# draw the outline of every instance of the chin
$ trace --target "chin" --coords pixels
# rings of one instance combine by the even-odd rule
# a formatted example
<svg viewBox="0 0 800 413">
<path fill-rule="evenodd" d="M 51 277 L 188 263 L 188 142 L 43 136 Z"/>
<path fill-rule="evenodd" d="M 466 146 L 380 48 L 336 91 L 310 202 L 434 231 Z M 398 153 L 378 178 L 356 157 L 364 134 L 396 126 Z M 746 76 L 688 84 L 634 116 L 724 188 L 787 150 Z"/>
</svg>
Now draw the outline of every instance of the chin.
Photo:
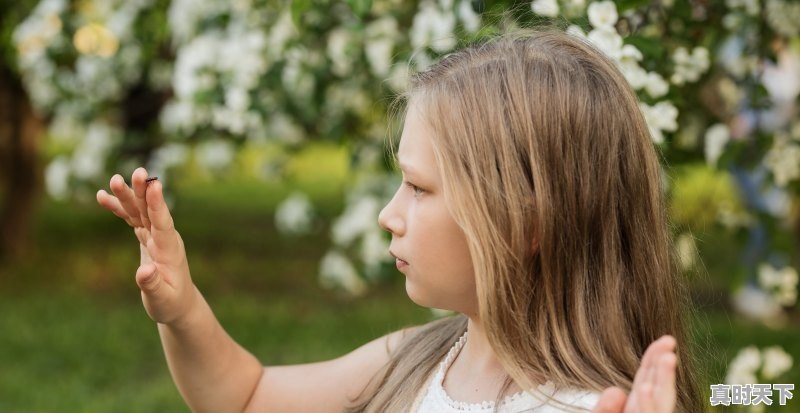
<svg viewBox="0 0 800 413">
<path fill-rule="evenodd" d="M 407 295 L 411 301 L 418 305 L 425 307 L 431 307 L 430 299 L 420 292 L 418 284 L 417 286 L 407 278 L 405 284 Z"/>
</svg>

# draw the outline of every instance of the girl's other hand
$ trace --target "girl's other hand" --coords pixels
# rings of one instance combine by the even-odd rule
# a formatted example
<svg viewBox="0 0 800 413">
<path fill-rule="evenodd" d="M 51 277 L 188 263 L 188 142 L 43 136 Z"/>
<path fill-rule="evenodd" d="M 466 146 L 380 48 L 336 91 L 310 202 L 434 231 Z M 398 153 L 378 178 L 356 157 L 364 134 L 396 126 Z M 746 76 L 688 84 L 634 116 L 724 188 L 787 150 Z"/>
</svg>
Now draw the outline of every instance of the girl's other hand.
<svg viewBox="0 0 800 413">
<path fill-rule="evenodd" d="M 173 220 L 164 199 L 161 184 L 157 179 L 147 183 L 148 174 L 144 168 L 137 168 L 134 172 L 131 180 L 133 188 L 129 187 L 120 175 L 114 175 L 109 182 L 113 196 L 102 189 L 98 191 L 96 197 L 99 204 L 113 213 L 132 227 L 140 244 L 141 260 L 135 276 L 135 280 L 141 291 L 144 306 L 148 314 L 154 321 L 164 324 L 176 324 L 184 320 L 196 301 L 197 290 L 191 280 L 183 242 L 179 234 L 174 227 Z"/>
<path fill-rule="evenodd" d="M 675 353 L 676 341 L 672 336 L 662 336 L 648 347 L 643 357 L 641 365 L 635 376 L 630 394 L 626 395 L 624 391 L 618 387 L 610 387 L 603 392 L 593 413 L 673 413 L 677 402 L 676 379 L 677 357 Z"/>
</svg>

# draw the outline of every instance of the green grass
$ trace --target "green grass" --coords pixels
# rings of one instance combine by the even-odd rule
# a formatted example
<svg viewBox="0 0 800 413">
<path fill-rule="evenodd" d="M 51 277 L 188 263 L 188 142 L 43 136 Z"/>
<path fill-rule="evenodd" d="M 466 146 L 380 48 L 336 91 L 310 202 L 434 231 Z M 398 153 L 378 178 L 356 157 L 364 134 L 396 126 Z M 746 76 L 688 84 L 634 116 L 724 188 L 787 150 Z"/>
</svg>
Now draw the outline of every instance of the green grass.
<svg viewBox="0 0 800 413">
<path fill-rule="evenodd" d="M 25 261 L 0 269 L 0 413 L 77 412 L 188 412 L 168 374 L 155 326 L 143 309 L 132 277 L 138 265 L 138 245 L 131 231 L 115 217 L 93 205 L 84 206 L 46 201 L 42 206 L 36 228 L 36 245 Z M 342 355 L 371 339 L 401 327 L 430 320 L 430 313 L 408 301 L 399 274 L 361 298 L 349 298 L 321 288 L 317 281 L 317 262 L 328 249 L 327 226 L 320 223 L 309 236 L 285 239 L 275 232 L 272 210 L 293 188 L 300 187 L 311 194 L 325 219 L 339 214 L 346 175 L 341 170 L 341 160 L 326 152 L 324 163 L 301 161 L 286 183 L 225 179 L 216 182 L 198 181 L 169 186 L 177 202 L 172 214 L 187 246 L 193 277 L 230 334 L 268 365 L 319 361 Z M 732 317 L 725 312 L 724 297 L 720 297 L 700 315 L 697 327 L 703 343 L 699 356 L 703 363 L 704 385 L 723 381 L 726 363 L 745 345 L 782 345 L 800 365 L 800 325 L 796 319 L 785 329 L 776 331 Z M 701 250 L 719 264 L 708 266 L 709 279 L 694 280 L 694 287 L 718 290 L 732 262 L 723 258 L 735 252 L 723 234 L 709 234 L 702 237 Z M 800 401 L 795 398 L 788 407 L 765 410 L 779 412 L 800 411 Z M 780 381 L 800 384 L 800 369 L 796 368 Z"/>
<path fill-rule="evenodd" d="M 98 208 L 46 202 L 37 229 L 37 244 L 29 259 L 0 271 L 0 382 L 0 412 L 188 412 L 169 376 L 154 323 L 145 315 L 133 277 L 138 261 L 138 244 L 129 229 L 115 217 Z M 187 246 L 193 278 L 230 334 L 267 364 L 284 364 L 318 361 L 342 355 L 374 338 L 407 325 L 425 322 L 431 318 L 430 312 L 413 304 L 406 296 L 400 276 L 378 286 L 366 297 L 352 298 L 320 288 L 317 279 L 317 263 L 328 247 L 327 228 L 320 226 L 310 235 L 293 239 L 282 238 L 275 231 L 271 210 L 280 199 L 271 185 L 227 183 L 223 185 L 198 184 L 178 190 L 173 215 Z M 322 213 L 335 214 L 342 206 L 330 206 Z"/>
<path fill-rule="evenodd" d="M 15 296 L 4 296 L 0 305 L 0 331 L 4 332 L 0 344 L 0 412 L 188 412 L 170 379 L 162 353 L 156 329 L 136 300 L 93 296 L 88 297 L 59 291 L 52 291 Z M 412 305 L 393 289 L 383 288 L 368 298 L 349 301 L 330 299 L 323 302 L 303 294 L 214 294 L 210 301 L 219 319 L 233 337 L 267 364 L 288 364 L 323 360 L 339 356 L 374 338 L 403 325 L 421 322 L 430 317 L 428 312 Z"/>
</svg>

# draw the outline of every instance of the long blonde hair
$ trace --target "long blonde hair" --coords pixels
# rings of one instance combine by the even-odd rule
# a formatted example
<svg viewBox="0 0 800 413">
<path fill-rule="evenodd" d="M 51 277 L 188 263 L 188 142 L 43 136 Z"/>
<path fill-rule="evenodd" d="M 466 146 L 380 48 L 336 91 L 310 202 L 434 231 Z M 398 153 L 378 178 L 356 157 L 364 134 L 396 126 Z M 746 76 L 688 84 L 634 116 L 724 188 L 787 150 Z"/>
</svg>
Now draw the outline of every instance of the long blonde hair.
<svg viewBox="0 0 800 413">
<path fill-rule="evenodd" d="M 705 411 L 686 321 L 689 301 L 677 267 L 666 216 L 659 161 L 635 95 L 613 63 L 585 41 L 561 32 L 523 32 L 503 35 L 446 56 L 440 62 L 413 77 L 403 102 L 420 105 L 433 137 L 433 146 L 449 210 L 466 235 L 475 273 L 480 316 L 490 343 L 511 379 L 525 390 L 548 379 L 558 386 L 600 391 L 612 385 L 629 390 L 646 347 L 663 334 L 671 334 L 678 340 L 677 413 L 693 413 Z M 454 341 L 467 329 L 464 315 L 432 322 L 405 339 L 349 412 L 404 412 Z"/>
</svg>

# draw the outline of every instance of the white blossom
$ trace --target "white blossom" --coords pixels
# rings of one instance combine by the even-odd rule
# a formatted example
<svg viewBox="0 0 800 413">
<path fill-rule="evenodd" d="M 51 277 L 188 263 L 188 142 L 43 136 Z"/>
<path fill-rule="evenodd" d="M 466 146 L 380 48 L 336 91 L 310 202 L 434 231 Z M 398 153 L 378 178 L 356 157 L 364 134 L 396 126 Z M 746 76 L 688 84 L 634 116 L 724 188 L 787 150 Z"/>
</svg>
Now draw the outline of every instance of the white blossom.
<svg viewBox="0 0 800 413">
<path fill-rule="evenodd" d="M 407 64 L 403 63 L 398 63 L 393 66 L 387 79 L 389 85 L 395 92 L 400 93 L 404 92 L 408 86 L 409 78 L 409 71 L 410 69 Z"/>
<path fill-rule="evenodd" d="M 223 48 L 219 52 L 220 63 L 216 66 L 223 72 L 229 74 L 231 81 L 231 86 L 250 90 L 256 87 L 260 78 L 270 67 L 264 56 L 267 43 L 264 33 L 258 30 L 250 30 L 242 31 L 232 30 L 225 35 Z"/>
<path fill-rule="evenodd" d="M 380 264 L 393 258 L 389 253 L 389 243 L 384 236 L 384 231 L 377 226 L 371 230 L 366 231 L 362 236 L 361 243 L 360 257 L 365 266 L 366 275 L 371 276 L 375 276 L 379 274 Z"/>
<path fill-rule="evenodd" d="M 444 52 L 452 50 L 456 44 L 456 40 L 453 31 L 455 27 L 456 19 L 455 14 L 448 10 L 441 10 L 435 3 L 428 1 L 424 1 L 420 3 L 419 10 L 414 17 L 410 34 L 410 38 L 412 46 L 415 50 L 430 46 L 436 52 Z"/>
<path fill-rule="evenodd" d="M 759 14 L 760 10 L 759 0 L 726 0 L 726 6 L 732 9 L 743 9 L 748 15 L 752 16 L 756 16 Z"/>
<path fill-rule="evenodd" d="M 169 168 L 183 164 L 188 160 L 189 151 L 186 145 L 181 143 L 168 143 L 155 150 L 148 161 L 147 168 L 151 175 L 161 176 L 166 175 L 166 172 Z"/>
<path fill-rule="evenodd" d="M 306 194 L 299 192 L 293 192 L 276 208 L 275 219 L 275 223 L 277 228 L 281 233 L 295 235 L 307 233 L 311 228 L 313 213 L 313 206 Z"/>
<path fill-rule="evenodd" d="M 69 192 L 70 162 L 69 158 L 67 156 L 61 155 L 50 161 L 45 169 L 44 177 L 45 179 L 45 187 L 47 192 L 53 199 L 62 200 L 66 198 Z"/>
<path fill-rule="evenodd" d="M 704 151 L 706 162 L 711 165 L 715 165 L 724 150 L 725 147 L 730 139 L 730 132 L 727 126 L 723 124 L 715 124 L 706 131 L 704 141 Z"/>
<path fill-rule="evenodd" d="M 758 266 L 758 275 L 759 283 L 765 290 L 774 292 L 772 293 L 778 303 L 785 306 L 791 306 L 795 304 L 797 300 L 798 273 L 794 268 L 787 266 L 779 270 L 765 263 Z"/>
<path fill-rule="evenodd" d="M 764 378 L 768 380 L 772 380 L 777 378 L 790 370 L 793 364 L 793 358 L 784 349 L 779 346 L 772 346 L 762 350 L 763 362 L 763 366 L 761 371 Z"/>
<path fill-rule="evenodd" d="M 21 66 L 28 67 L 36 63 L 33 62 L 41 59 L 45 50 L 53 41 L 56 37 L 61 35 L 63 24 L 59 15 L 67 9 L 67 2 L 63 0 L 44 0 L 39 2 L 30 15 L 17 26 L 12 34 L 12 39 L 19 53 Z"/>
<path fill-rule="evenodd" d="M 205 19 L 211 19 L 224 13 L 230 5 L 224 0 L 209 0 L 200 2 L 196 2 L 191 0 L 172 0 L 168 12 L 168 21 L 171 32 L 178 43 L 184 43 L 197 33 L 201 23 Z"/>
<path fill-rule="evenodd" d="M 709 59 L 709 54 L 707 49 L 702 47 L 695 47 L 690 54 L 684 47 L 678 47 L 673 54 L 673 59 L 675 66 L 675 71 L 671 78 L 672 84 L 681 85 L 687 82 L 694 82 L 699 80 L 700 76 L 708 70 L 710 64 Z"/>
<path fill-rule="evenodd" d="M 643 56 L 640 50 L 631 44 L 627 44 L 622 47 L 621 52 L 621 60 L 629 59 L 638 62 L 643 60 Z"/>
<path fill-rule="evenodd" d="M 609 0 L 604 1 L 594 2 L 589 5 L 587 12 L 590 23 L 594 28 L 601 29 L 614 30 L 614 26 L 618 20 L 618 14 L 616 6 L 614 2 Z"/>
<path fill-rule="evenodd" d="M 586 11 L 586 0 L 567 0 L 563 2 L 564 6 L 563 14 L 571 18 L 583 16 Z"/>
<path fill-rule="evenodd" d="M 717 212 L 717 220 L 725 227 L 733 230 L 750 226 L 754 220 L 750 214 L 734 210 L 728 203 L 724 203 L 719 206 L 719 210 Z"/>
<path fill-rule="evenodd" d="M 754 346 L 748 346 L 740 351 L 729 364 L 725 382 L 727 384 L 748 384 L 757 383 L 756 374 L 761 365 L 761 352 Z"/>
<path fill-rule="evenodd" d="M 235 135 L 243 135 L 247 131 L 251 118 L 248 112 L 233 110 L 226 106 L 216 106 L 212 108 L 211 115 L 211 125 L 215 128 L 222 130 L 226 130 Z"/>
<path fill-rule="evenodd" d="M 339 76 L 345 76 L 349 74 L 352 68 L 353 63 L 353 59 L 351 55 L 351 45 L 354 40 L 352 35 L 346 28 L 337 28 L 328 33 L 327 55 L 333 63 L 332 72 Z"/>
<path fill-rule="evenodd" d="M 539 15 L 549 17 L 557 17 L 559 14 L 559 6 L 557 0 L 533 0 L 531 4 L 531 8 L 533 12 Z"/>
<path fill-rule="evenodd" d="M 643 59 L 642 53 L 633 45 L 624 45 L 620 51 L 620 56 L 618 62 L 618 66 L 621 71 L 628 82 L 634 90 L 639 90 L 648 85 L 649 78 L 647 72 L 637 63 Z"/>
<path fill-rule="evenodd" d="M 371 22 L 364 28 L 366 37 L 371 38 L 376 38 L 383 37 L 391 39 L 395 39 L 399 34 L 397 20 L 391 16 L 385 16 Z"/>
<path fill-rule="evenodd" d="M 86 179 L 97 178 L 103 171 L 108 153 L 121 135 L 121 131 L 111 125 L 101 121 L 95 121 L 88 126 L 86 135 L 75 150 L 72 157 L 71 170 L 74 176 L 81 179 Z"/>
<path fill-rule="evenodd" d="M 774 103 L 778 105 L 792 105 L 800 92 L 800 54 L 789 49 L 778 54 L 778 64 L 776 65 L 768 61 L 764 65 L 763 74 L 760 78 L 764 86 L 767 90 Z"/>
<path fill-rule="evenodd" d="M 305 66 L 309 61 L 310 56 L 307 50 L 299 45 L 286 50 L 286 65 L 283 69 L 281 76 L 284 89 L 290 93 L 296 99 L 302 101 L 306 101 L 310 99 L 316 84 L 316 79 Z"/>
<path fill-rule="evenodd" d="M 228 141 L 217 139 L 206 141 L 199 143 L 195 149 L 196 157 L 200 164 L 209 169 L 221 169 L 227 167 L 233 160 L 235 154 L 234 151 L 233 144 Z"/>
<path fill-rule="evenodd" d="M 481 22 L 481 17 L 473 9 L 470 0 L 461 0 L 458 6 L 458 16 L 462 23 L 464 27 L 468 32 L 473 33 L 479 30 Z"/>
<path fill-rule="evenodd" d="M 368 40 L 365 46 L 365 53 L 373 73 L 379 77 L 384 77 L 388 75 L 391 66 L 391 62 L 394 44 L 393 40 L 384 38 L 380 39 Z"/>
<path fill-rule="evenodd" d="M 246 110 L 250 105 L 250 99 L 248 91 L 244 89 L 237 87 L 229 87 L 225 92 L 225 103 L 227 107 L 233 111 L 241 112 Z"/>
<path fill-rule="evenodd" d="M 681 233 L 676 240 L 676 246 L 681 266 L 684 270 L 688 270 L 695 266 L 699 258 L 694 237 L 691 233 Z"/>
<path fill-rule="evenodd" d="M 766 348 L 761 351 L 755 346 L 749 346 L 740 350 L 739 352 L 729 364 L 725 382 L 728 384 L 749 384 L 758 383 L 757 374 L 759 370 L 764 379 L 771 381 L 777 378 L 791 369 L 793 362 L 793 358 L 784 349 L 779 346 L 771 346 Z"/>
<path fill-rule="evenodd" d="M 337 251 L 330 251 L 321 259 L 319 278 L 323 287 L 330 288 L 340 287 L 352 295 L 360 295 L 366 291 L 366 285 L 363 279 L 359 275 L 352 263 L 341 253 Z"/>
<path fill-rule="evenodd" d="M 284 10 L 280 15 L 278 19 L 269 32 L 267 37 L 268 41 L 266 51 L 272 59 L 276 59 L 283 54 L 286 44 L 297 35 L 298 31 L 293 22 L 290 11 Z"/>
<path fill-rule="evenodd" d="M 766 20 L 770 26 L 777 32 L 787 37 L 795 37 L 800 35 L 800 5 L 796 2 L 791 2 L 784 0 L 766 0 Z"/>
<path fill-rule="evenodd" d="M 210 32 L 199 36 L 178 50 L 175 65 L 175 72 L 173 78 L 173 88 L 177 98 L 187 101 L 193 100 L 195 94 L 214 86 L 215 77 L 203 72 L 213 70 L 219 60 L 217 51 L 224 47 L 223 41 L 219 32 Z"/>
<path fill-rule="evenodd" d="M 777 218 L 788 219 L 791 208 L 791 199 L 783 188 L 772 186 L 762 192 L 764 210 Z"/>
<path fill-rule="evenodd" d="M 303 129 L 299 126 L 287 115 L 281 112 L 277 112 L 270 115 L 267 123 L 270 136 L 280 141 L 292 144 L 296 144 L 302 141 L 304 136 Z"/>
<path fill-rule="evenodd" d="M 776 302 L 771 294 L 766 292 L 759 288 L 748 285 L 735 291 L 731 299 L 732 304 L 735 310 L 748 318 L 762 322 L 768 325 L 779 326 L 785 322 L 785 318 L 780 305 Z"/>
<path fill-rule="evenodd" d="M 763 159 L 764 164 L 772 173 L 776 184 L 782 187 L 786 186 L 790 182 L 800 178 L 800 145 L 792 142 L 788 139 L 777 136 L 774 143 Z"/>
<path fill-rule="evenodd" d="M 611 59 L 615 61 L 620 60 L 622 56 L 623 40 L 621 36 L 615 31 L 613 27 L 610 28 L 602 27 L 600 28 L 596 28 L 589 32 L 587 38 Z"/>
<path fill-rule="evenodd" d="M 580 26 L 575 25 L 571 25 L 566 29 L 566 33 L 580 38 L 586 38 L 586 35 Z"/>
<path fill-rule="evenodd" d="M 757 57 L 744 53 L 745 43 L 739 36 L 729 36 L 718 49 L 718 57 L 717 62 L 735 77 L 740 78 L 744 77 L 747 73 L 753 72 L 757 67 L 759 63 Z"/>
<path fill-rule="evenodd" d="M 650 96 L 654 98 L 658 98 L 664 96 L 668 92 L 669 88 L 668 84 L 661 75 L 655 72 L 647 73 L 644 87 L 647 92 Z"/>
<path fill-rule="evenodd" d="M 336 219 L 332 227 L 332 237 L 335 244 L 344 247 L 349 245 L 359 236 L 368 230 L 377 227 L 377 218 L 380 207 L 377 198 L 370 196 L 361 196 L 350 202 L 342 215 Z"/>
<path fill-rule="evenodd" d="M 677 120 L 678 112 L 672 103 L 665 101 L 657 103 L 652 107 L 644 103 L 640 103 L 640 107 L 650 130 L 652 139 L 656 143 L 663 143 L 663 131 L 672 132 L 677 131 Z"/>
<path fill-rule="evenodd" d="M 62 111 L 57 111 L 48 129 L 48 134 L 55 142 L 64 143 L 71 143 L 76 141 L 86 133 L 84 126 L 75 116 L 65 113 Z"/>
<path fill-rule="evenodd" d="M 173 100 L 165 105 L 159 116 L 160 125 L 165 131 L 175 133 L 180 132 L 189 134 L 193 132 L 196 121 L 195 113 L 191 104 L 182 100 Z"/>
</svg>

